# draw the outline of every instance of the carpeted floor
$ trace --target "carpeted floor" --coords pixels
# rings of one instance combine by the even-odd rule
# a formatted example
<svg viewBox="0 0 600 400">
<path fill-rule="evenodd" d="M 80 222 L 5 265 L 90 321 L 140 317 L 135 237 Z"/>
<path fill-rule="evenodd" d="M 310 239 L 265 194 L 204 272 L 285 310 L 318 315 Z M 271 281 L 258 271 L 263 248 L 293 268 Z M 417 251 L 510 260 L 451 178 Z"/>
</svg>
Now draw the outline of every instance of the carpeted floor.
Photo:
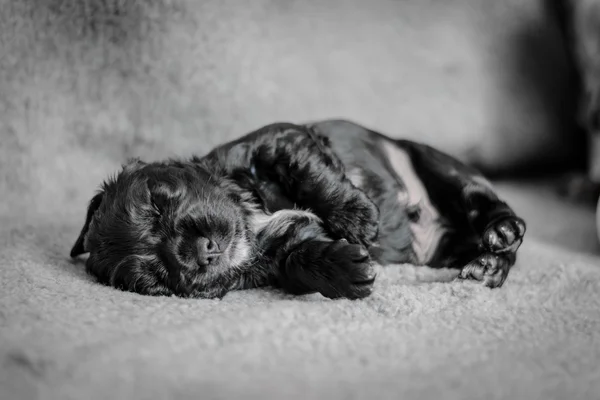
<svg viewBox="0 0 600 400">
<path fill-rule="evenodd" d="M 200 153 L 218 143 L 274 120 L 300 121 L 343 116 L 396 135 L 422 139 L 452 153 L 502 171 L 530 160 L 563 162 L 576 155 L 572 137 L 565 134 L 560 117 L 565 104 L 564 67 L 556 41 L 556 32 L 542 17 L 541 0 L 468 0 L 436 1 L 348 0 L 206 1 L 7 0 L 0 4 L 0 399 L 318 399 L 595 399 L 600 391 L 600 255 L 595 234 L 593 211 L 563 202 L 545 182 L 504 182 L 498 187 L 530 224 L 518 263 L 503 289 L 492 291 L 471 282 L 452 281 L 452 275 L 399 265 L 381 271 L 374 295 L 363 301 L 331 301 L 315 295 L 293 298 L 269 289 L 230 293 L 221 301 L 145 297 L 100 286 L 84 273 L 81 262 L 71 262 L 66 256 L 83 222 L 86 204 L 99 182 L 129 156 L 149 158 Z"/>
<path fill-rule="evenodd" d="M 0 399 L 145 399 L 149 398 L 264 399 L 442 398 L 447 399 L 595 399 L 600 391 L 600 257 L 595 255 L 593 212 L 564 205 L 547 188 L 530 183 L 501 185 L 501 189 L 530 222 L 530 232 L 522 248 L 519 261 L 502 290 L 490 290 L 470 282 L 428 282 L 433 277 L 409 266 L 392 267 L 381 271 L 374 295 L 363 301 L 331 301 L 317 295 L 292 298 L 272 289 L 230 293 L 221 301 L 144 297 L 99 286 L 84 274 L 81 265 L 67 262 L 66 253 L 77 230 L 75 225 L 61 226 L 49 219 L 34 226 L 2 231 L 3 245 L 0 251 Z"/>
</svg>

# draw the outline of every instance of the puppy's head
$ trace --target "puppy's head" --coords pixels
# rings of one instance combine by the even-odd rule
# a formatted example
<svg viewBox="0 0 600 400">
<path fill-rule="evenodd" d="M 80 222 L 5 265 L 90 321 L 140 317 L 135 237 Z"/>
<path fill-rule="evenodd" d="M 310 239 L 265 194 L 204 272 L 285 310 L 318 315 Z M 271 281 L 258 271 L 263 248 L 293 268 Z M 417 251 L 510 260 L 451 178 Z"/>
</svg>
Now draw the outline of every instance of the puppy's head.
<svg viewBox="0 0 600 400">
<path fill-rule="evenodd" d="M 215 297 L 223 295 L 228 290 L 233 274 L 248 262 L 253 238 L 248 222 L 250 213 L 234 184 L 217 176 L 199 163 L 173 161 L 148 164 L 133 159 L 116 176 L 103 184 L 100 191 L 91 200 L 83 228 L 71 251 L 71 258 L 89 252 L 86 269 L 102 283 L 121 289 L 149 295 L 176 295 L 186 297 Z"/>
</svg>

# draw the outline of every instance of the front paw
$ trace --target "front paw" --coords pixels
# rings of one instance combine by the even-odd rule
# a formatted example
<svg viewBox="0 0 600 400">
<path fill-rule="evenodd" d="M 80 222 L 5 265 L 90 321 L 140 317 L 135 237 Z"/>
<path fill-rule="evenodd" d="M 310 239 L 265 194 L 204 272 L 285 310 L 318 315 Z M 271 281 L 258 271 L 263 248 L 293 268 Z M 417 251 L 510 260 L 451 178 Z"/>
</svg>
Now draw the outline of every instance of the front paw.
<svg viewBox="0 0 600 400">
<path fill-rule="evenodd" d="M 357 197 L 347 202 L 337 210 L 332 211 L 327 220 L 330 232 L 336 237 L 347 239 L 350 243 L 363 245 L 369 248 L 377 239 L 379 228 L 379 209 L 362 191 Z"/>
<path fill-rule="evenodd" d="M 323 256 L 323 263 L 327 265 L 329 270 L 325 278 L 319 286 L 318 290 L 323 296 L 334 299 L 343 297 L 351 299 L 358 299 L 366 297 L 372 293 L 376 272 L 367 250 L 364 246 L 357 244 L 351 244 L 343 239 L 332 243 Z"/>
<path fill-rule="evenodd" d="M 526 223 L 520 218 L 512 215 L 500 219 L 490 224 L 485 230 L 483 236 L 483 246 L 490 251 L 497 254 L 504 253 L 515 253 L 521 244 L 526 230 Z"/>
<path fill-rule="evenodd" d="M 485 286 L 492 288 L 497 288 L 502 286 L 508 275 L 510 268 L 514 263 L 515 259 L 514 253 L 504 254 L 484 253 L 463 267 L 459 276 L 462 279 L 470 279 L 483 282 Z"/>
</svg>

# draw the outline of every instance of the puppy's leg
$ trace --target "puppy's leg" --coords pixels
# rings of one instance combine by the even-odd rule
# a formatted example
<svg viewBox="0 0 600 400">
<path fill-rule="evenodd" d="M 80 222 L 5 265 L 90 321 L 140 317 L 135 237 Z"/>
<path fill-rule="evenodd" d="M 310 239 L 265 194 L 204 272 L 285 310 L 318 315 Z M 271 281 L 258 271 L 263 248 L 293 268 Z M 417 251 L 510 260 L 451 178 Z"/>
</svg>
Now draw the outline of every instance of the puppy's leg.
<svg viewBox="0 0 600 400">
<path fill-rule="evenodd" d="M 442 267 L 462 267 L 461 277 L 483 281 L 488 287 L 497 287 L 502 285 L 516 260 L 516 253 L 522 242 L 526 229 L 526 223 L 515 214 L 508 204 L 500 199 L 488 181 L 474 169 L 443 153 L 428 146 L 408 141 L 397 141 L 398 145 L 408 152 L 415 169 L 425 186 L 432 201 L 445 218 L 449 219 L 454 232 L 441 247 L 433 264 Z"/>
<path fill-rule="evenodd" d="M 332 239 L 345 238 L 351 243 L 369 246 L 377 239 L 379 210 L 366 194 L 354 186 L 346 176 L 342 162 L 330 148 L 328 139 L 312 129 L 304 126 L 289 124 L 273 124 L 262 128 L 234 142 L 217 149 L 208 159 L 216 157 L 220 159 L 220 163 L 228 168 L 229 175 L 235 175 L 237 171 L 252 171 L 269 181 L 276 182 L 283 189 L 284 193 L 298 208 L 309 209 L 323 221 L 323 226 Z"/>
<path fill-rule="evenodd" d="M 290 294 L 301 294 L 317 292 L 328 298 L 346 297 L 352 299 L 362 298 L 371 294 L 375 277 L 375 270 L 367 250 L 363 245 L 350 243 L 344 239 L 332 240 L 323 229 L 320 219 L 310 212 L 295 210 L 280 210 L 264 221 L 257 224 L 257 242 L 261 252 L 259 263 L 262 266 L 270 266 L 276 283 Z"/>
</svg>

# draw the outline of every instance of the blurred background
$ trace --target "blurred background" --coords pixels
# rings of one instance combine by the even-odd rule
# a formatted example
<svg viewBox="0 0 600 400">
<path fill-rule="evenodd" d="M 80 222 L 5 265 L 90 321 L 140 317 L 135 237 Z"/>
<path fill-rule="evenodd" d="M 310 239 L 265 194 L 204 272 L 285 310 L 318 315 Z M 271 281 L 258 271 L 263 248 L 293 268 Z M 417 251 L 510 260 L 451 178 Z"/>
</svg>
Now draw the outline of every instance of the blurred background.
<svg viewBox="0 0 600 400">
<path fill-rule="evenodd" d="M 514 178 L 541 172 L 558 173 L 583 165 L 582 136 L 573 129 L 574 100 L 570 87 L 570 69 L 556 21 L 549 17 L 544 0 L 256 0 L 248 3 L 235 0 L 5 0 L 0 4 L 0 130 L 1 212 L 5 226 L 45 222 L 80 225 L 87 202 L 102 180 L 129 157 L 138 156 L 145 159 L 202 154 L 212 147 L 268 123 L 279 121 L 302 122 L 326 118 L 346 118 L 397 137 L 404 137 L 426 142 L 476 165 L 493 176 Z"/>
</svg>

